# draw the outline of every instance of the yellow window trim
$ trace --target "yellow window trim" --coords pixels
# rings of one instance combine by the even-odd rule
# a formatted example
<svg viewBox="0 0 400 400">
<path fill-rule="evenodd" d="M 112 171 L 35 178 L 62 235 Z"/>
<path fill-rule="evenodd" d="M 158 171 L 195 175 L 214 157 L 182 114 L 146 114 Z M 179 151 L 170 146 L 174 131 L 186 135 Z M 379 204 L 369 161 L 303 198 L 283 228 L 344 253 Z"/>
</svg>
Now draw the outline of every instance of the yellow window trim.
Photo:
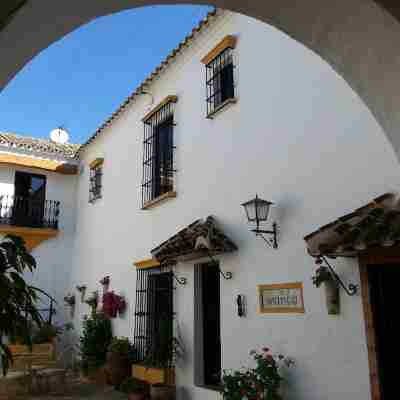
<svg viewBox="0 0 400 400">
<path fill-rule="evenodd" d="M 177 194 L 175 191 L 169 191 L 147 202 L 142 206 L 142 210 L 147 210 L 152 208 L 167 200 L 167 199 L 176 198 Z"/>
<path fill-rule="evenodd" d="M 230 48 L 234 49 L 236 47 L 237 39 L 235 36 L 231 35 L 227 35 L 208 53 L 201 60 L 202 63 L 207 65 L 226 49 Z"/>
<path fill-rule="evenodd" d="M 98 166 L 102 165 L 104 162 L 104 158 L 97 158 L 95 159 L 91 162 L 89 163 L 89 167 L 92 169 L 97 167 Z"/>
<path fill-rule="evenodd" d="M 0 154 L 0 164 L 13 165 L 21 166 L 31 168 L 49 171 L 67 175 L 76 175 L 78 171 L 77 165 L 73 164 L 65 163 L 53 160 L 34 158 L 12 154 L 6 154 L 2 153 L 4 154 Z"/>
<path fill-rule="evenodd" d="M 149 119 L 158 111 L 164 106 L 169 103 L 175 103 L 178 101 L 178 97 L 175 95 L 169 95 L 155 107 L 142 118 L 142 122 L 146 122 Z"/>
<path fill-rule="evenodd" d="M 146 259 L 137 261 L 132 264 L 138 269 L 142 269 L 153 268 L 160 266 L 159 260 L 158 262 L 157 260 L 150 258 L 152 259 Z"/>
</svg>

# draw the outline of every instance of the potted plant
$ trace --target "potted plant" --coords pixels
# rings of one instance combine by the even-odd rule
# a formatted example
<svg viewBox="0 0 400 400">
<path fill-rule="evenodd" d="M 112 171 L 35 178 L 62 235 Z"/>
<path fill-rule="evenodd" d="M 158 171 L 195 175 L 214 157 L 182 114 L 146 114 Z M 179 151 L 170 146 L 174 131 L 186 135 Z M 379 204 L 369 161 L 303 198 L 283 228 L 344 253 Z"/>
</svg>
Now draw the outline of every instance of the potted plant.
<svg viewBox="0 0 400 400">
<path fill-rule="evenodd" d="M 174 399 L 176 395 L 175 380 L 175 372 L 173 366 L 175 359 L 181 354 L 182 347 L 178 339 L 173 336 L 171 321 L 167 318 L 160 318 L 152 348 L 150 348 L 144 363 L 144 370 L 145 380 L 151 383 L 150 392 L 152 399 Z"/>
<path fill-rule="evenodd" d="M 126 302 L 123 297 L 118 295 L 112 291 L 107 293 L 103 294 L 102 306 L 102 310 L 105 315 L 109 318 L 115 318 L 119 315 L 123 314 L 126 308 Z"/>
<path fill-rule="evenodd" d="M 110 377 L 111 384 L 117 386 L 121 384 L 129 375 L 130 362 L 130 356 L 133 351 L 134 353 L 134 348 L 127 337 L 114 337 L 108 347 L 107 352 L 106 358 L 107 362 L 107 367 Z"/>
<path fill-rule="evenodd" d="M 68 306 L 73 307 L 75 304 L 75 295 L 70 293 L 68 293 L 64 298 L 64 303 Z"/>
<path fill-rule="evenodd" d="M 81 370 L 84 376 L 88 376 L 96 381 L 101 374 L 96 373 L 104 366 L 106 359 L 106 355 L 108 347 L 112 339 L 112 333 L 110 320 L 106 318 L 101 313 L 96 313 L 89 316 L 85 316 L 83 322 L 83 329 L 79 347 L 81 358 Z"/>
<path fill-rule="evenodd" d="M 281 386 L 283 379 L 281 372 L 284 367 L 290 367 L 294 362 L 290 359 L 282 355 L 274 355 L 268 348 L 264 348 L 260 353 L 253 349 L 250 353 L 255 361 L 255 368 L 250 368 L 237 370 L 223 371 L 221 393 L 224 400 L 239 400 L 243 399 L 254 400 L 281 400 L 282 398 L 280 394 Z"/>
<path fill-rule="evenodd" d="M 135 378 L 131 377 L 125 379 L 120 386 L 120 391 L 127 394 L 128 400 L 145 400 L 147 396 L 148 390 L 146 383 Z"/>
<path fill-rule="evenodd" d="M 326 303 L 328 314 L 332 315 L 336 315 L 340 313 L 340 298 L 339 287 L 338 283 L 331 273 L 327 267 L 321 265 L 322 260 L 317 259 L 316 264 L 320 265 L 317 269 L 315 274 L 312 278 L 313 283 L 317 288 L 324 284 Z"/>
<path fill-rule="evenodd" d="M 102 285 L 103 289 L 103 294 L 107 293 L 109 288 L 110 282 L 110 276 L 105 276 L 98 282 Z"/>
<path fill-rule="evenodd" d="M 89 298 L 87 298 L 85 302 L 91 309 L 92 314 L 96 313 L 96 311 L 98 304 L 98 292 L 94 290 Z"/>
<path fill-rule="evenodd" d="M 74 294 L 68 293 L 64 298 L 64 302 L 70 309 L 70 314 L 71 318 L 72 318 L 74 314 L 75 302 L 76 304 L 75 296 Z"/>
<path fill-rule="evenodd" d="M 87 287 L 84 285 L 78 286 L 80 285 L 76 286 L 77 291 L 80 292 L 81 296 L 81 301 L 83 304 L 84 300 Z"/>
</svg>

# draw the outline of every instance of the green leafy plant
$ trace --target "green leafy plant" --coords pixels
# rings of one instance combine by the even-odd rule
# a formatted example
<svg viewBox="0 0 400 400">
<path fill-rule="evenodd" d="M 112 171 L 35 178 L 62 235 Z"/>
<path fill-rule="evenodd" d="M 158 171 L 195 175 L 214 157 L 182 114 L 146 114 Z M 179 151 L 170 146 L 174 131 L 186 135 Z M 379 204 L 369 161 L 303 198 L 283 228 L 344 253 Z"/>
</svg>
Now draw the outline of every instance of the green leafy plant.
<svg viewBox="0 0 400 400">
<path fill-rule="evenodd" d="M 333 279 L 332 275 L 328 268 L 324 266 L 320 266 L 316 271 L 314 276 L 312 277 L 312 281 L 314 285 L 318 288 L 323 282 L 330 281 Z"/>
<path fill-rule="evenodd" d="M 119 390 L 124 393 L 128 394 L 133 393 L 146 393 L 148 389 L 148 385 L 144 382 L 132 377 L 128 377 L 130 378 L 125 379 L 123 383 L 120 385 Z"/>
<path fill-rule="evenodd" d="M 63 332 L 63 328 L 46 322 L 36 329 L 33 330 L 32 341 L 35 344 L 39 344 L 48 343 L 52 341 L 52 340 Z"/>
<path fill-rule="evenodd" d="M 83 322 L 82 336 L 80 338 L 80 352 L 82 360 L 82 364 L 84 372 L 92 368 L 97 368 L 105 363 L 107 350 L 112 340 L 112 330 L 110 321 L 101 314 L 93 314 L 89 317 L 85 315 Z"/>
<path fill-rule="evenodd" d="M 159 325 L 154 338 L 152 345 L 148 352 L 144 361 L 144 365 L 151 367 L 162 368 L 168 368 L 173 364 L 176 358 L 180 357 L 183 352 L 182 346 L 179 340 L 173 336 L 173 333 L 171 325 L 171 321 L 167 318 L 161 318 L 159 321 Z"/>
<path fill-rule="evenodd" d="M 87 304 L 92 308 L 92 312 L 95 312 L 96 308 L 97 308 L 99 296 L 97 291 L 93 291 L 91 295 L 91 296 L 88 297 L 85 302 Z"/>
<path fill-rule="evenodd" d="M 255 362 L 255 367 L 246 369 L 227 371 L 223 371 L 222 382 L 222 388 L 221 392 L 224 400 L 240 400 L 244 399 L 251 400 L 282 400 L 279 391 L 283 379 L 281 375 L 281 369 L 283 366 L 290 367 L 294 362 L 290 359 L 282 355 L 273 355 L 268 348 L 264 348 L 261 353 L 254 350 L 250 352 Z"/>
<path fill-rule="evenodd" d="M 32 272 L 36 269 L 36 261 L 26 248 L 23 239 L 16 236 L 8 235 L 0 242 L 0 355 L 2 362 L 3 374 L 6 374 L 12 360 L 12 355 L 10 349 L 3 341 L 5 337 L 17 336 L 22 338 L 30 346 L 32 345 L 31 330 L 29 329 L 30 321 L 33 321 L 36 325 L 41 326 L 43 322 L 41 315 L 37 307 L 37 303 L 40 294 L 44 295 L 51 298 L 48 294 L 38 288 L 27 284 L 22 275 L 28 270 Z"/>
<path fill-rule="evenodd" d="M 114 337 L 108 347 L 108 351 L 111 352 L 120 354 L 127 355 L 130 362 L 135 362 L 137 359 L 137 353 L 136 349 L 132 343 L 131 343 L 127 337 Z"/>
</svg>

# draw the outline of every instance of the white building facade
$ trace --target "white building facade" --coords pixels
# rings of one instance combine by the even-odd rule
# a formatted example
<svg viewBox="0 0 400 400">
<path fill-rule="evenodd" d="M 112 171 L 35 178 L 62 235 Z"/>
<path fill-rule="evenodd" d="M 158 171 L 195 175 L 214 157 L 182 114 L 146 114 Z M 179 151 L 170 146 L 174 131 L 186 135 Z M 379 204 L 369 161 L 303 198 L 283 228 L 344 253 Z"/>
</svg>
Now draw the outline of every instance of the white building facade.
<svg viewBox="0 0 400 400">
<path fill-rule="evenodd" d="M 304 236 L 383 194 L 398 192 L 399 164 L 381 129 L 367 108 L 347 84 L 319 57 L 274 28 L 241 15 L 219 11 L 204 21 L 78 152 L 79 169 L 75 176 L 65 176 L 56 172 L 47 172 L 48 196 L 62 201 L 59 236 L 39 245 L 34 251 L 39 263 L 38 279 L 45 288 L 54 288 L 57 299 L 85 284 L 88 293 L 100 289 L 99 281 L 106 276 L 110 276 L 110 288 L 127 300 L 127 310 L 113 321 L 114 335 L 128 337 L 137 342 L 138 319 L 137 286 L 139 271 L 148 271 L 159 262 L 186 284 L 181 286 L 174 278 L 173 302 L 174 330 L 184 349 L 184 355 L 177 360 L 175 368 L 177 392 L 179 399 L 215 399 L 220 396 L 200 370 L 207 362 L 198 332 L 204 328 L 199 321 L 197 294 L 219 300 L 215 336 L 220 337 L 220 369 L 238 368 L 249 363 L 249 351 L 266 346 L 277 352 L 289 355 L 297 363 L 288 371 L 285 386 L 286 399 L 372 399 L 375 382 L 371 383 L 362 290 L 350 297 L 341 289 L 339 315 L 328 315 L 323 290 L 312 285 L 311 277 L 315 271 L 314 260 L 307 252 Z M 201 287 L 198 264 L 211 262 L 204 251 L 199 257 L 187 253 L 187 247 L 177 239 L 177 233 L 199 219 L 205 220 L 211 215 L 229 245 L 212 255 L 223 274 L 232 273 L 232 280 L 219 275 L 219 290 Z M 301 284 L 304 310 L 297 312 L 260 312 L 259 285 Z M 252 232 L 241 205 L 256 195 L 274 202 L 265 230 L 270 230 L 272 221 L 278 225 L 277 250 Z M 332 262 L 345 283 L 361 285 L 358 258 L 339 258 Z M 72 321 L 79 336 L 83 316 L 89 312 L 87 304 L 77 301 Z M 0 170 L 3 185 L 13 182 L 14 170 L 7 165 Z M 237 295 L 245 302 L 244 316 L 238 316 Z M 234 65 L 233 72 L 220 72 L 229 64 Z M 232 82 L 235 89 L 223 89 Z M 155 139 L 161 132 L 167 139 Z M 191 227 L 182 234 L 191 235 Z M 178 247 L 172 252 L 170 242 Z"/>
</svg>

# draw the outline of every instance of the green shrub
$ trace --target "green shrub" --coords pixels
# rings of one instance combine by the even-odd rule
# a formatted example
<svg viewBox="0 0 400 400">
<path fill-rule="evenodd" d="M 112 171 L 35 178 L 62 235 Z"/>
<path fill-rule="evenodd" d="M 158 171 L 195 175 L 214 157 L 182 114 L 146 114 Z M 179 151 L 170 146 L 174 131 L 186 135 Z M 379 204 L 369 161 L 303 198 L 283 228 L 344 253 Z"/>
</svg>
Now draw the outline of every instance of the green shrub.
<svg viewBox="0 0 400 400">
<path fill-rule="evenodd" d="M 39 344 L 48 343 L 52 341 L 52 339 L 62 333 L 63 329 L 54 325 L 52 325 L 48 323 L 44 323 L 43 325 L 36 330 L 33 331 L 33 333 L 32 342 L 35 344 Z"/>
<path fill-rule="evenodd" d="M 109 344 L 110 345 L 112 338 L 112 333 L 110 320 L 106 318 L 102 314 L 96 313 L 89 317 L 85 315 L 83 323 L 83 330 L 82 335 L 80 338 L 80 353 L 81 353 L 83 369 L 88 368 L 90 369 L 98 367 L 104 364 L 106 360 L 106 355 Z"/>
<path fill-rule="evenodd" d="M 121 392 L 129 394 L 130 393 L 142 393 L 146 392 L 147 388 L 147 387 L 146 383 L 135 378 L 131 377 L 129 377 L 120 385 L 119 389 Z"/>
<path fill-rule="evenodd" d="M 126 354 L 128 357 L 129 361 L 133 363 L 137 361 L 137 352 L 134 346 L 129 340 L 127 337 L 114 337 L 111 342 L 108 348 L 108 351 L 111 352 L 121 354 Z"/>
</svg>

